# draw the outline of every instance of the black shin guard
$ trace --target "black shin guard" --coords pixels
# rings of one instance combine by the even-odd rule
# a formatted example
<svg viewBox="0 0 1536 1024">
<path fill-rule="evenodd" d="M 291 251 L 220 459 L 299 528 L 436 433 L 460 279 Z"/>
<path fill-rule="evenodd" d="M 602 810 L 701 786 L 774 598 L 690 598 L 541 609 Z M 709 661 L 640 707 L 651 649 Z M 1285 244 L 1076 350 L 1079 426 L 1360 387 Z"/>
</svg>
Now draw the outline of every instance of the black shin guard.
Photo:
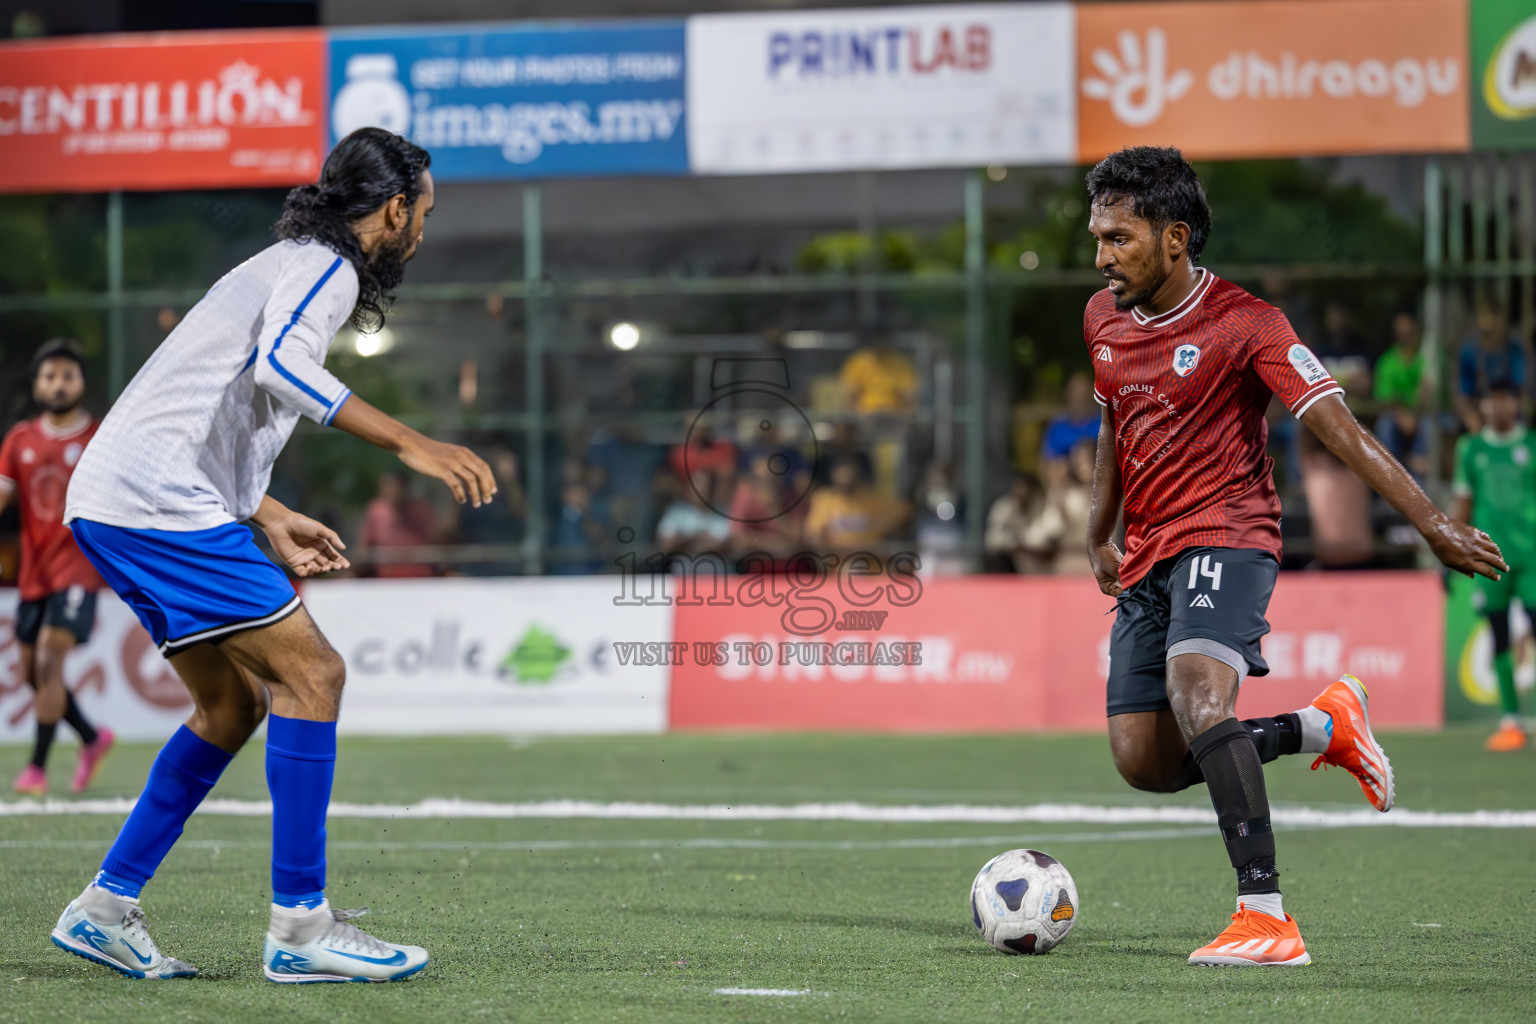
<svg viewBox="0 0 1536 1024">
<path fill-rule="evenodd" d="M 1282 756 L 1300 753 L 1302 739 L 1300 719 L 1296 713 L 1288 713 L 1271 718 L 1245 720 L 1241 723 L 1249 730 L 1262 763 L 1268 763 Z"/>
<path fill-rule="evenodd" d="M 67 699 L 63 720 L 79 735 L 81 742 L 88 745 L 95 742 L 97 738 L 97 732 L 84 716 L 74 699 L 73 694 L 66 691 Z"/>
<path fill-rule="evenodd" d="M 1274 842 L 1261 761 L 1250 729 L 1233 717 L 1218 724 L 1191 740 L 1190 749 L 1205 779 L 1231 863 L 1238 873 L 1238 895 L 1279 892 Z"/>
</svg>

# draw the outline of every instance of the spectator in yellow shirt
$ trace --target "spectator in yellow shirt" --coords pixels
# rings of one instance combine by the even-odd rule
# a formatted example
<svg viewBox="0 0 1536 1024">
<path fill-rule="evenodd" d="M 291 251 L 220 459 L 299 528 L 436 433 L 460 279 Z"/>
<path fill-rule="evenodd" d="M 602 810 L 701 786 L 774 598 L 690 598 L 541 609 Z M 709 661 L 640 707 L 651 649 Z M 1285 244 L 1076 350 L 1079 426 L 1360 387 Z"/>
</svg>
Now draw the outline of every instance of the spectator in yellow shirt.
<svg viewBox="0 0 1536 1024">
<path fill-rule="evenodd" d="M 916 406 L 918 382 L 911 360 L 904 354 L 893 349 L 882 340 L 876 339 L 852 353 L 841 369 L 840 380 L 847 391 L 855 411 L 861 414 L 894 413 L 911 412 Z"/>
<path fill-rule="evenodd" d="M 868 486 L 864 480 L 860 463 L 854 457 L 844 456 L 833 464 L 830 486 L 817 489 L 812 493 L 805 525 L 805 541 L 817 552 L 838 552 L 872 548 L 890 537 L 908 516 L 910 509 L 906 502 L 886 496 Z"/>
</svg>

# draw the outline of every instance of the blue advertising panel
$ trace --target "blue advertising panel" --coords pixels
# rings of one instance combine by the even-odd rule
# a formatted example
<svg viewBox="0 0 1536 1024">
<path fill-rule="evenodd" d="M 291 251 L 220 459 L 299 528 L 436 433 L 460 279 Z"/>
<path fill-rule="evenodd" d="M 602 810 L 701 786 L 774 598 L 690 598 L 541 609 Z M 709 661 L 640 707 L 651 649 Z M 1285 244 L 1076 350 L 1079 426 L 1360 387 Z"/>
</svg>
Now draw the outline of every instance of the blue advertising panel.
<svg viewBox="0 0 1536 1024">
<path fill-rule="evenodd" d="M 404 135 L 432 151 L 434 177 L 442 181 L 594 175 L 686 175 L 689 171 L 686 139 L 684 29 L 682 21 L 649 21 L 565 28 L 485 26 L 447 30 L 413 28 L 330 33 L 330 144 L 361 126 L 380 126 Z"/>
</svg>

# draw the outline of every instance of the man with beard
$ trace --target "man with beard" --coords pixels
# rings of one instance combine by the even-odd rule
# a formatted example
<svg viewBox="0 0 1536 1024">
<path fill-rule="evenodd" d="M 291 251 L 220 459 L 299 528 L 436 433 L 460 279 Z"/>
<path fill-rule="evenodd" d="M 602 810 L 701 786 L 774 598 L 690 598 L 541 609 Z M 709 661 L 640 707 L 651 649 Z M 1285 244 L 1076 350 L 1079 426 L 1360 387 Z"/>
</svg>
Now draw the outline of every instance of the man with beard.
<svg viewBox="0 0 1536 1024">
<path fill-rule="evenodd" d="M 98 424 L 82 407 L 85 385 L 83 352 L 75 342 L 60 338 L 43 344 L 31 362 L 33 397 L 44 413 L 14 426 L 0 445 L 0 510 L 14 498 L 19 504 L 22 526 L 19 592 L 15 624 L 22 675 L 35 692 L 33 707 L 36 723 L 33 756 L 13 784 L 15 793 L 41 797 L 48 793 L 47 760 L 60 719 L 68 723 L 82 741 L 71 789 L 77 793 L 85 791 L 115 740 L 111 729 L 92 727 L 64 683 L 64 661 L 76 645 L 87 642 L 94 623 L 96 591 L 103 585 L 100 577 L 79 549 L 64 522 L 65 494 L 74 468 Z"/>
<path fill-rule="evenodd" d="M 1227 930 L 1188 958 L 1195 965 L 1299 965 L 1311 961 L 1294 920 L 1283 911 L 1262 763 L 1304 751 L 1353 775 L 1376 810 L 1387 812 L 1395 799 L 1391 765 L 1370 731 L 1365 686 L 1348 674 L 1296 713 L 1238 722 L 1234 713 L 1241 680 L 1269 672 L 1259 650 L 1281 550 L 1280 509 L 1266 447 L 1265 409 L 1276 396 L 1336 455 L 1413 523 L 1438 558 L 1452 569 L 1495 579 L 1508 568 L 1488 535 L 1442 514 L 1374 435 L 1359 425 L 1342 400 L 1342 390 L 1296 335 L 1281 312 L 1197 265 L 1212 222 L 1200 179 L 1175 148 L 1138 147 L 1115 152 L 1087 175 L 1097 266 L 1109 283 L 1087 304 L 1084 332 L 1103 416 L 1098 437 L 1087 543 L 1101 591 L 1119 599 L 1110 645 L 1108 708 L 1112 754 L 1123 777 L 1136 789 L 1172 793 L 1205 782 L 1238 884 L 1237 909 Z M 1112 539 L 1123 504 L 1126 545 L 1123 555 Z"/>
<path fill-rule="evenodd" d="M 264 973 L 272 982 L 385 981 L 409 977 L 427 964 L 426 950 L 381 941 L 351 923 L 358 913 L 331 910 L 325 891 L 325 821 L 331 791 L 344 664 L 316 627 L 284 573 L 258 550 L 246 520 L 263 530 L 274 552 L 301 578 L 349 566 L 336 532 L 267 496 L 272 466 L 302 414 L 395 453 L 407 468 L 445 482 L 457 501 L 481 505 L 497 492 L 490 469 L 468 449 L 427 438 L 368 405 L 322 367 L 334 334 L 347 322 L 364 331 L 382 326 L 384 305 L 419 243 L 435 198 L 427 152 L 391 132 L 367 127 L 341 140 L 325 161 L 319 183 L 292 190 L 276 230 L 279 241 L 226 274 L 188 314 L 134 377 L 81 459 L 69 490 L 66 517 L 82 549 L 114 590 L 133 608 L 192 694 L 196 710 L 159 753 L 142 793 L 92 882 L 59 918 L 51 940 L 69 952 L 136 978 L 190 977 L 197 970 L 156 950 L 137 899 L 192 814 L 234 755 L 266 717 L 266 771 L 272 802 L 272 902 L 263 956 Z"/>
</svg>

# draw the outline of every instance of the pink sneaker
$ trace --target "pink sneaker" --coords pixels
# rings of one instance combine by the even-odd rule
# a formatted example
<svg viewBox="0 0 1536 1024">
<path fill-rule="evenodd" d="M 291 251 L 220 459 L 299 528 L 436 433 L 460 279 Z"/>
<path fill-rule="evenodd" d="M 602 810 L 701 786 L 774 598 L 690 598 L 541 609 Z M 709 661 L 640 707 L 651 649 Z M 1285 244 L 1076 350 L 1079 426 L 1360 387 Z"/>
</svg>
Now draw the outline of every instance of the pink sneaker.
<svg viewBox="0 0 1536 1024">
<path fill-rule="evenodd" d="M 72 782 L 72 791 L 77 794 L 86 790 L 91 783 L 101 763 L 112 749 L 115 743 L 115 734 L 109 729 L 103 727 L 97 729 L 97 738 L 93 743 L 82 745 L 80 749 L 77 767 Z"/>
<path fill-rule="evenodd" d="M 47 796 L 48 780 L 44 770 L 29 762 L 14 782 L 13 791 L 18 794 L 39 797 Z"/>
</svg>

